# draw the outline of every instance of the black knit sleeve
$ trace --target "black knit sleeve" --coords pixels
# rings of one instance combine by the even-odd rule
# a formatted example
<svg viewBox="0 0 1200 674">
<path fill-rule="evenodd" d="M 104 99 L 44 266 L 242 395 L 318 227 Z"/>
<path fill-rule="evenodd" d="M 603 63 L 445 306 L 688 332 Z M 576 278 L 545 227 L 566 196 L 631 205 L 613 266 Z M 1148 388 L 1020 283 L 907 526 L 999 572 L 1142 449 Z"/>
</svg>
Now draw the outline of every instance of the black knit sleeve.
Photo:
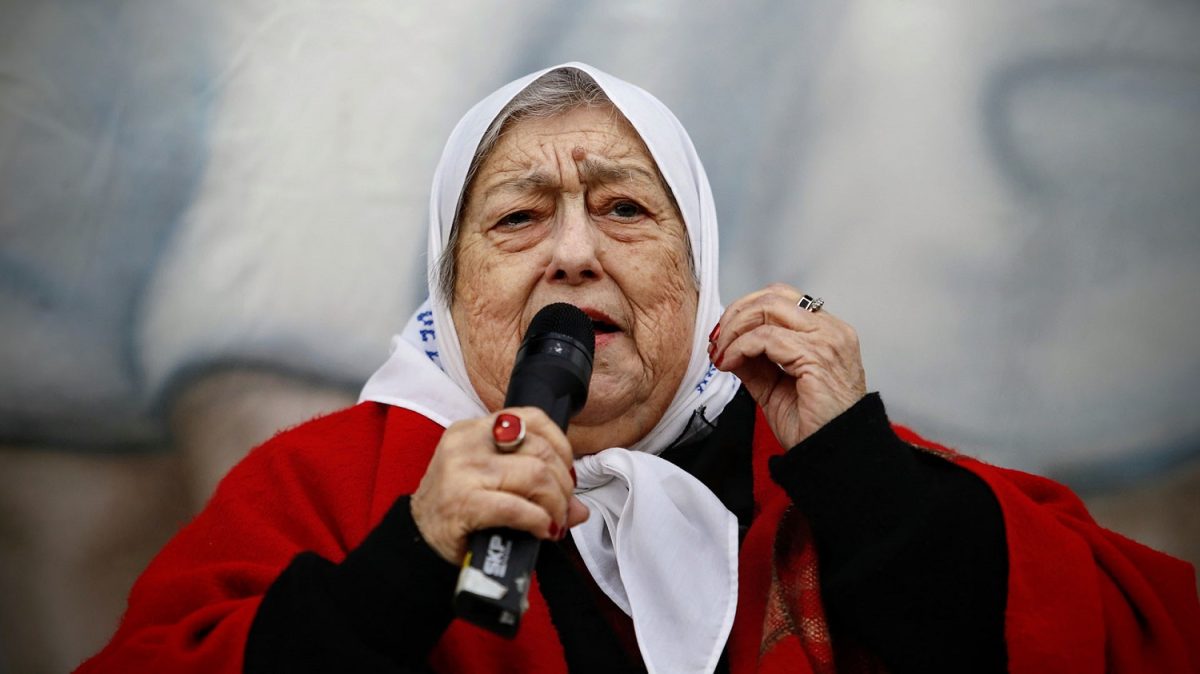
<svg viewBox="0 0 1200 674">
<path fill-rule="evenodd" d="M 245 650 L 245 673 L 359 671 L 386 672 L 424 672 L 426 657 L 453 619 L 451 598 L 458 570 L 435 553 L 422 539 L 411 515 L 409 496 L 399 497 L 377 527 L 338 565 L 310 552 L 298 554 L 268 589 L 250 629 Z"/>
<path fill-rule="evenodd" d="M 770 462 L 771 477 L 784 488 L 811 525 L 818 552 L 822 597 L 836 648 L 840 635 L 881 659 L 890 672 L 1002 672 L 1006 670 L 1004 627 L 1008 565 L 1004 526 L 999 505 L 987 484 L 968 471 L 942 458 L 914 448 L 894 435 L 878 394 L 871 394 L 806 440 Z"/>
</svg>

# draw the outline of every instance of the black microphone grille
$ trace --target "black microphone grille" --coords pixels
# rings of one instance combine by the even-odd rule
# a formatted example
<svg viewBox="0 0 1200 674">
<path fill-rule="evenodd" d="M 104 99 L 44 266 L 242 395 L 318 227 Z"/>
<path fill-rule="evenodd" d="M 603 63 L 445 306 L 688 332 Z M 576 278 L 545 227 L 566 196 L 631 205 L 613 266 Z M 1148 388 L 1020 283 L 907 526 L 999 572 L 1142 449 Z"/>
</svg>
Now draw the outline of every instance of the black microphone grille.
<svg viewBox="0 0 1200 674">
<path fill-rule="evenodd" d="M 525 337 L 526 340 L 538 336 L 552 332 L 560 333 L 576 340 L 586 347 L 589 358 L 594 351 L 595 345 L 595 338 L 593 322 L 585 313 L 576 306 L 566 303 L 554 303 L 544 307 L 533 317 Z"/>
</svg>

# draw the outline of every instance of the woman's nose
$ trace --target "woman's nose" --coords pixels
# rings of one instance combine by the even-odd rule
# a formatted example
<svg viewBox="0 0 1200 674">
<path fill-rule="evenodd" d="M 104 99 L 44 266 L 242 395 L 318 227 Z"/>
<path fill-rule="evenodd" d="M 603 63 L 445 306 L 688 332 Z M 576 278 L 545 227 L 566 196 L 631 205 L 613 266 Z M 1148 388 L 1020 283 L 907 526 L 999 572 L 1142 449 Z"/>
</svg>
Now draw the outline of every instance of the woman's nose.
<svg viewBox="0 0 1200 674">
<path fill-rule="evenodd" d="M 553 281 L 576 285 L 602 277 L 602 267 L 597 256 L 597 232 L 582 201 L 570 200 L 560 211 L 560 216 L 556 226 L 553 257 L 546 271 L 547 279 Z"/>
</svg>

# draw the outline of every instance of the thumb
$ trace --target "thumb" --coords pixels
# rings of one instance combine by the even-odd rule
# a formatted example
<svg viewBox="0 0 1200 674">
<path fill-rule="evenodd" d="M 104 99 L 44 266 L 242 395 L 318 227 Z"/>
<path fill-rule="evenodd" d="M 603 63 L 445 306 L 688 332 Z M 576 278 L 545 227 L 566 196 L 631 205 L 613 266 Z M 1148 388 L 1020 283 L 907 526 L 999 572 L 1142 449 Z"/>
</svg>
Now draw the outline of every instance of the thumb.
<svg viewBox="0 0 1200 674">
<path fill-rule="evenodd" d="M 571 496 L 568 505 L 567 524 L 568 528 L 573 527 L 586 521 L 590 515 L 590 510 L 582 501 L 575 496 Z"/>
</svg>

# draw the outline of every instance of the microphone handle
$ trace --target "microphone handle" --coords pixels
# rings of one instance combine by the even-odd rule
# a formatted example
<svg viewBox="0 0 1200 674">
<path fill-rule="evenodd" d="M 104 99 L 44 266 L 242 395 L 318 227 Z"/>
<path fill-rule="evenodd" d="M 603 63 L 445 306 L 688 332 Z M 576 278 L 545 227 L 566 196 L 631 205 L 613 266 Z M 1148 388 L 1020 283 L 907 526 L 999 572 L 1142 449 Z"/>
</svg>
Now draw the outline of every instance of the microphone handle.
<svg viewBox="0 0 1200 674">
<path fill-rule="evenodd" d="M 511 640 L 516 634 L 523 614 L 528 607 L 528 593 L 541 542 L 528 532 L 507 528 L 492 528 L 473 532 L 468 537 L 468 547 L 453 598 L 453 605 L 457 616 Z M 513 374 L 504 407 L 523 406 L 538 406 L 565 432 L 571 412 L 569 396 L 561 395 L 544 378 L 520 376 L 522 368 L 518 368 Z"/>
</svg>

